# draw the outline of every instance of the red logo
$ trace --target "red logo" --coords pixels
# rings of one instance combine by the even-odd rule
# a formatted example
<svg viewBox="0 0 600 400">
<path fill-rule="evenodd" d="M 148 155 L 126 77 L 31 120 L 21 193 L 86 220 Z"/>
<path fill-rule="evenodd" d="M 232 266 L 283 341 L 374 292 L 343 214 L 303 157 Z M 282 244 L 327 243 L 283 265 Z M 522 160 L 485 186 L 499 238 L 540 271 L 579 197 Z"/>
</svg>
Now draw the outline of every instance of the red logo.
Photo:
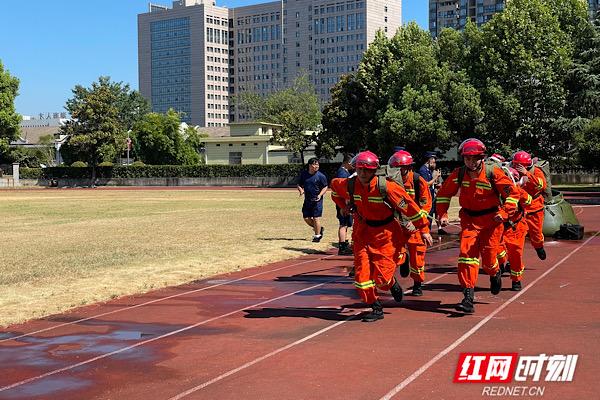
<svg viewBox="0 0 600 400">
<path fill-rule="evenodd" d="M 512 381 L 518 358 L 518 353 L 461 353 L 458 362 L 453 382 L 458 383 L 507 383 Z"/>
</svg>

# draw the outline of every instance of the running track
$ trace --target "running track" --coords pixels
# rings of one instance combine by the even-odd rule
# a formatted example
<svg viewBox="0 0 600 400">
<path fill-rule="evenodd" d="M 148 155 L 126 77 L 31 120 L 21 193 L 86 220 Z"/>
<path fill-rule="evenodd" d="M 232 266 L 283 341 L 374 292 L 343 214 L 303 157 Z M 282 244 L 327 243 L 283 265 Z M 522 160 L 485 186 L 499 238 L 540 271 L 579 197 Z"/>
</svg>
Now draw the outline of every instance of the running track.
<svg viewBox="0 0 600 400">
<path fill-rule="evenodd" d="M 357 315 L 363 310 L 350 279 L 345 276 L 352 259 L 330 253 L 307 256 L 194 283 L 77 309 L 69 313 L 10 327 L 0 333 L 0 399 L 391 399 L 461 399 L 482 397 L 483 384 L 452 384 L 460 352 L 514 352 L 524 355 L 579 354 L 573 382 L 556 383 L 532 382 L 504 386 L 545 386 L 543 399 L 597 398 L 596 376 L 600 366 L 600 328 L 597 261 L 600 249 L 600 207 L 575 207 L 588 233 L 582 242 L 548 242 L 548 259 L 541 263 L 527 244 L 524 291 L 517 293 L 505 289 L 496 297 L 489 293 L 489 279 L 480 275 L 475 315 L 466 316 L 454 311 L 454 304 L 462 298 L 455 271 L 457 253 L 455 237 L 450 236 L 429 253 L 425 297 L 407 298 L 399 306 L 387 295 L 384 300 L 386 319 L 370 324 L 361 323 Z M 402 279 L 403 286 L 409 287 L 409 280 Z M 509 278 L 503 278 L 505 285 L 510 287 Z"/>
</svg>

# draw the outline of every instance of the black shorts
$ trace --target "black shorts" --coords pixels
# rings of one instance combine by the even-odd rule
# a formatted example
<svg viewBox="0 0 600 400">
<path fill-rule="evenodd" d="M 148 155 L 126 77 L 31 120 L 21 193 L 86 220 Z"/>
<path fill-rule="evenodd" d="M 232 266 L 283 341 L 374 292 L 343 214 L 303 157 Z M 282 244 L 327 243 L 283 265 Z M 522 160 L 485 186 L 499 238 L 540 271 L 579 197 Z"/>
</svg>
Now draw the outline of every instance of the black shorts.
<svg viewBox="0 0 600 400">
<path fill-rule="evenodd" d="M 323 198 L 319 201 L 309 200 L 310 199 L 305 199 L 302 209 L 302 213 L 304 218 L 312 218 L 321 217 L 323 210 Z"/>
<path fill-rule="evenodd" d="M 342 227 L 352 227 L 353 223 L 352 215 L 350 214 L 349 214 L 345 216 L 341 215 L 340 208 L 336 206 L 336 215 L 339 222 L 339 226 Z"/>
</svg>

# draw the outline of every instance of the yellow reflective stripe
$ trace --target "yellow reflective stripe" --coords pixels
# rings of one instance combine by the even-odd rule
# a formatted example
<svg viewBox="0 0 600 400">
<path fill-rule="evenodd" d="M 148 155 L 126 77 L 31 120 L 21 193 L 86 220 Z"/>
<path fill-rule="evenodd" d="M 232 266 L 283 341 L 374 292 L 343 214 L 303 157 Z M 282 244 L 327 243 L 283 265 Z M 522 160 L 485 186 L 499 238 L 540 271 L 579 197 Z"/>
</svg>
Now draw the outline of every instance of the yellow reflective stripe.
<svg viewBox="0 0 600 400">
<path fill-rule="evenodd" d="M 507 252 L 505 250 L 501 252 L 497 255 L 497 258 L 504 258 L 502 257 L 506 256 Z"/>
<path fill-rule="evenodd" d="M 528 194 L 527 197 L 527 198 L 525 202 L 526 205 L 530 205 L 532 202 L 532 196 Z"/>
<path fill-rule="evenodd" d="M 428 215 L 428 213 L 424 210 L 420 210 L 418 213 L 411 217 L 409 217 L 407 218 L 411 221 L 415 221 L 420 219 L 423 217 L 427 217 Z"/>
<path fill-rule="evenodd" d="M 476 185 L 477 188 L 481 188 L 487 190 L 492 190 L 492 189 L 491 185 L 479 182 L 477 182 Z"/>
<path fill-rule="evenodd" d="M 332 191 L 332 197 L 342 197 L 340 196 L 336 193 L 338 192 Z"/>
<path fill-rule="evenodd" d="M 414 194 L 413 195 L 415 194 L 415 190 L 413 189 L 406 189 L 406 192 L 410 194 Z"/>
<path fill-rule="evenodd" d="M 353 195 L 353 199 L 356 201 L 362 201 L 362 199 L 360 195 Z"/>
<path fill-rule="evenodd" d="M 512 197 L 507 197 L 505 201 L 507 202 L 505 203 L 518 204 L 518 199 L 516 199 Z"/>
<path fill-rule="evenodd" d="M 371 280 L 363 282 L 356 282 L 354 283 L 355 287 L 359 288 L 360 289 L 367 289 L 375 286 L 375 281 Z"/>
<path fill-rule="evenodd" d="M 467 182 L 463 181 L 462 184 L 463 187 L 470 187 L 470 182 Z"/>
<path fill-rule="evenodd" d="M 452 181 L 455 183 L 458 183 L 458 178 L 454 178 Z"/>
<path fill-rule="evenodd" d="M 459 257 L 458 259 L 458 263 L 461 263 L 470 265 L 479 266 L 480 264 L 480 262 L 478 258 L 469 258 Z"/>
<path fill-rule="evenodd" d="M 518 272 L 512 271 L 511 269 L 511 275 L 514 276 L 522 276 L 524 272 L 524 270 L 522 270 Z"/>
<path fill-rule="evenodd" d="M 426 268 L 422 267 L 416 269 L 411 267 L 409 269 L 411 273 L 417 274 L 421 274 L 420 273 L 425 271 L 425 269 Z"/>
<path fill-rule="evenodd" d="M 383 197 L 368 197 L 368 202 L 377 203 L 382 203 L 384 202 Z"/>
<path fill-rule="evenodd" d="M 538 179 L 538 183 L 537 187 L 538 189 L 542 189 L 543 187 L 543 180 L 540 178 L 536 178 Z"/>
<path fill-rule="evenodd" d="M 437 196 L 436 201 L 438 204 L 444 203 L 450 203 L 451 199 L 452 198 L 446 197 L 438 197 Z"/>
</svg>

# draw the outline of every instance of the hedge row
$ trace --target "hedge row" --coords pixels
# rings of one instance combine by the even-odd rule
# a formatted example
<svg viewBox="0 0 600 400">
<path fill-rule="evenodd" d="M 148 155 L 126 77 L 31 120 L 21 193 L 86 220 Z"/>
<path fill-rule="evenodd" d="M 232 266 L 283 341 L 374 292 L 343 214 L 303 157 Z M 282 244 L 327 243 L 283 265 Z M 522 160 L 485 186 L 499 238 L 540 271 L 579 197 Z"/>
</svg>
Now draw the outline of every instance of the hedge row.
<svg viewBox="0 0 600 400">
<path fill-rule="evenodd" d="M 156 166 L 151 165 L 139 166 L 96 167 L 96 174 L 98 178 L 153 178 L 176 177 L 267 177 L 293 177 L 298 176 L 303 166 L 299 164 L 284 164 L 280 165 L 213 165 L 179 166 L 168 165 Z M 25 179 L 91 179 L 92 167 L 50 167 L 45 169 L 33 168 L 20 168 L 20 176 Z M 329 178 L 334 177 L 339 164 L 321 164 L 321 169 Z"/>
</svg>

